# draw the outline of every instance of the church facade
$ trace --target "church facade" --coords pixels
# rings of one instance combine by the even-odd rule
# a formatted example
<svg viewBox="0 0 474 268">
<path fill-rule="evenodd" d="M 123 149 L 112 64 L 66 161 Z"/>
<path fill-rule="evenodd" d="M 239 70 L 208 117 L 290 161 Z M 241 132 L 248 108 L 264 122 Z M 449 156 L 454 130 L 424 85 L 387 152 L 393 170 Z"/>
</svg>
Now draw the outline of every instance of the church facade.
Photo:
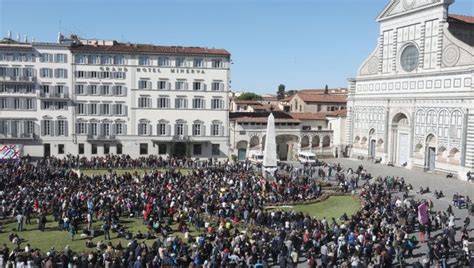
<svg viewBox="0 0 474 268">
<path fill-rule="evenodd" d="M 349 79 L 348 116 L 346 123 L 346 137 L 347 149 L 352 157 L 362 157 L 409 168 L 421 168 L 427 171 L 456 173 L 460 179 L 466 179 L 466 171 L 474 169 L 474 90 L 473 86 L 474 72 L 474 17 L 449 14 L 448 9 L 455 0 L 391 0 L 378 17 L 380 29 L 376 47 L 359 68 L 356 79 Z"/>
</svg>

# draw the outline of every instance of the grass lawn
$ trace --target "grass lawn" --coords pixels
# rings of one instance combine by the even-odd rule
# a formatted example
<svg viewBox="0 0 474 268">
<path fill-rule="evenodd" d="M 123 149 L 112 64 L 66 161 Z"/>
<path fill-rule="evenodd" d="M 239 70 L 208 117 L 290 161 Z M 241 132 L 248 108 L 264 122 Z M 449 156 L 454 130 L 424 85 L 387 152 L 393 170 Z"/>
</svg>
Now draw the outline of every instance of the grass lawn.
<svg viewBox="0 0 474 268">
<path fill-rule="evenodd" d="M 305 213 L 309 213 L 309 215 L 318 218 L 316 219 L 321 219 L 324 217 L 329 220 L 333 217 L 337 219 L 345 213 L 349 216 L 349 217 L 357 212 L 361 207 L 359 201 L 355 197 L 351 196 L 330 196 L 327 200 L 320 202 L 312 204 L 306 205 L 298 205 L 290 207 L 287 206 L 271 208 L 272 209 L 278 209 L 287 211 L 292 209 L 298 211 Z"/>
<path fill-rule="evenodd" d="M 114 169 L 115 172 L 119 175 L 121 175 L 125 173 L 129 173 L 134 174 L 136 171 L 141 177 L 145 172 L 149 173 L 153 171 L 153 169 L 145 169 L 141 168 L 137 169 L 133 169 L 129 168 L 131 169 Z M 101 175 L 108 174 L 108 170 L 106 169 L 80 169 L 81 173 L 88 176 L 97 175 Z M 190 173 L 192 169 L 176 169 L 185 175 Z M 161 171 L 165 171 L 167 169 L 158 169 Z"/>
<path fill-rule="evenodd" d="M 63 251 L 66 245 L 69 245 L 72 250 L 76 252 L 86 252 L 95 250 L 95 248 L 86 248 L 85 244 L 87 240 L 86 238 L 81 238 L 79 234 L 82 233 L 82 228 L 86 228 L 83 224 L 77 232 L 74 240 L 71 240 L 68 231 L 59 231 L 57 227 L 57 223 L 53 221 L 52 217 L 48 217 L 48 222 L 46 226 L 45 232 L 40 232 L 37 228 L 36 219 L 32 219 L 32 224 L 26 226 L 26 231 L 20 232 L 16 232 L 16 222 L 4 225 L 2 234 L 0 232 L 0 245 L 6 244 L 11 249 L 15 247 L 9 240 L 8 236 L 12 233 L 16 233 L 25 241 L 21 243 L 21 248 L 24 248 L 28 242 L 32 248 L 38 248 L 44 253 L 53 247 L 58 251 Z M 121 223 L 125 225 L 129 231 L 135 234 L 140 230 L 143 234 L 147 232 L 147 230 L 141 219 L 131 218 L 122 218 Z M 110 241 L 115 245 L 120 241 L 124 247 L 131 241 L 121 238 L 117 238 L 117 234 L 111 231 L 110 234 L 112 239 Z M 184 234 L 180 232 L 177 232 L 177 225 L 172 225 L 173 235 L 183 238 Z M 96 243 L 100 240 L 105 241 L 103 235 L 93 238 L 94 243 Z M 94 222 L 95 229 L 101 229 L 102 221 Z M 194 236 L 198 234 L 194 227 L 190 227 L 190 234 Z M 156 239 L 145 240 L 146 245 L 151 245 Z"/>
</svg>

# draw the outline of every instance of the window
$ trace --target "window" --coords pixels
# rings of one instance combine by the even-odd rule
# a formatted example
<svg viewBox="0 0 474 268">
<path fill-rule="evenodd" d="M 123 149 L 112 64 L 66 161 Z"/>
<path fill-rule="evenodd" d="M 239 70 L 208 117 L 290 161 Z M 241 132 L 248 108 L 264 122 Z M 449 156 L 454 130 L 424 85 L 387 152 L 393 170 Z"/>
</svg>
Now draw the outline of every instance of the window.
<svg viewBox="0 0 474 268">
<path fill-rule="evenodd" d="M 50 53 L 42 53 L 40 56 L 40 62 L 53 62 L 54 60 L 54 55 Z"/>
<path fill-rule="evenodd" d="M 110 104 L 106 103 L 102 103 L 104 104 L 101 104 L 101 115 L 110 115 Z"/>
<path fill-rule="evenodd" d="M 124 65 L 125 63 L 125 58 L 122 56 L 114 56 L 113 59 L 113 64 L 116 65 Z"/>
<path fill-rule="evenodd" d="M 89 114 L 92 115 L 98 115 L 98 110 L 97 105 L 99 104 L 95 103 L 90 103 L 89 106 Z"/>
<path fill-rule="evenodd" d="M 97 85 L 89 85 L 89 94 L 94 95 L 98 95 Z"/>
<path fill-rule="evenodd" d="M 200 81 L 197 81 L 193 82 L 193 90 L 198 91 L 202 90 L 206 90 L 206 85 Z"/>
<path fill-rule="evenodd" d="M 168 97 L 159 97 L 157 101 L 157 107 L 160 108 L 169 108 L 169 104 L 170 102 Z"/>
<path fill-rule="evenodd" d="M 148 144 L 146 143 L 140 143 L 139 147 L 140 151 L 140 155 L 144 155 L 148 154 Z"/>
<path fill-rule="evenodd" d="M 188 83 L 184 81 L 176 81 L 175 84 L 175 90 L 187 90 L 188 88 Z"/>
<path fill-rule="evenodd" d="M 65 69 L 55 69 L 55 78 L 67 78 L 67 70 Z"/>
<path fill-rule="evenodd" d="M 201 131 L 202 125 L 200 123 L 197 123 L 193 124 L 193 130 L 192 128 L 193 134 L 193 136 L 201 136 Z"/>
<path fill-rule="evenodd" d="M 142 56 L 144 57 L 139 57 L 139 63 L 137 64 L 142 65 L 150 65 L 150 62 L 148 57 Z"/>
<path fill-rule="evenodd" d="M 151 98 L 147 97 L 140 97 L 138 100 L 138 107 L 141 108 L 151 108 Z"/>
<path fill-rule="evenodd" d="M 58 154 L 64 154 L 64 144 L 58 144 Z"/>
<path fill-rule="evenodd" d="M 169 58 L 165 57 L 159 57 L 158 60 L 158 66 L 167 67 L 165 66 L 170 66 L 170 62 Z"/>
<path fill-rule="evenodd" d="M 176 126 L 176 131 L 175 135 L 184 135 L 184 124 L 182 123 L 177 123 Z"/>
<path fill-rule="evenodd" d="M 411 44 L 409 45 L 403 49 L 402 54 L 401 52 L 400 64 L 403 70 L 407 72 L 410 72 L 416 69 L 418 65 L 419 57 L 419 53 L 418 49 L 415 45 Z"/>
<path fill-rule="evenodd" d="M 198 59 L 194 59 L 193 64 L 194 67 L 199 68 L 203 68 L 204 66 L 204 60 L 201 58 L 196 58 Z"/>
<path fill-rule="evenodd" d="M 193 100 L 193 109 L 204 109 L 205 107 L 205 100 L 202 98 L 196 98 L 194 99 Z"/>
<path fill-rule="evenodd" d="M 76 94 L 79 95 L 85 95 L 85 91 L 84 86 L 85 85 L 80 84 L 76 85 Z"/>
<path fill-rule="evenodd" d="M 140 122 L 138 126 L 138 134 L 141 135 L 149 135 L 151 134 L 150 132 L 152 131 L 150 131 L 148 122 Z"/>
<path fill-rule="evenodd" d="M 50 120 L 43 120 L 42 123 L 42 135 L 44 136 L 48 136 L 52 135 L 52 121 Z"/>
<path fill-rule="evenodd" d="M 159 136 L 163 136 L 167 135 L 167 124 L 163 123 L 159 123 L 158 126 L 158 134 Z"/>
<path fill-rule="evenodd" d="M 213 82 L 211 85 L 211 90 L 214 91 L 224 91 L 224 84 L 220 82 Z"/>
<path fill-rule="evenodd" d="M 218 99 L 216 98 L 211 100 L 211 109 L 224 109 L 224 101 L 222 99 Z"/>
<path fill-rule="evenodd" d="M 27 99 L 25 99 L 25 109 L 30 110 L 34 110 L 34 103 L 33 99 L 29 98 Z"/>
<path fill-rule="evenodd" d="M 221 128 L 221 125 L 217 123 L 213 123 L 211 126 L 211 135 L 214 136 L 219 136 L 221 131 L 220 132 Z"/>
<path fill-rule="evenodd" d="M 92 123 L 90 123 L 90 134 L 93 136 L 98 136 L 98 123 L 94 122 Z"/>
<path fill-rule="evenodd" d="M 79 143 L 78 146 L 78 154 L 84 154 L 85 152 L 84 148 L 84 144 L 83 143 Z"/>
<path fill-rule="evenodd" d="M 186 59 L 184 58 L 176 58 L 176 67 L 185 67 L 186 65 Z"/>
<path fill-rule="evenodd" d="M 126 94 L 123 93 L 125 92 L 123 86 L 121 85 L 118 85 L 114 86 L 114 94 L 118 96 L 122 96 Z"/>
<path fill-rule="evenodd" d="M 102 85 L 101 88 L 101 94 L 104 95 L 111 95 L 110 86 L 108 85 Z"/>
<path fill-rule="evenodd" d="M 152 89 L 152 83 L 150 81 L 144 80 L 139 80 L 138 83 L 138 88 L 141 89 Z"/>
<path fill-rule="evenodd" d="M 123 123 L 116 123 L 115 126 L 115 134 L 118 135 L 124 135 L 125 133 L 125 127 Z"/>
<path fill-rule="evenodd" d="M 114 105 L 115 109 L 114 111 L 114 115 L 125 115 L 124 110 L 124 104 L 120 103 L 118 103 Z"/>
<path fill-rule="evenodd" d="M 80 115 L 86 115 L 87 112 L 86 108 L 86 104 L 84 103 L 78 103 L 77 106 L 77 113 Z"/>
<path fill-rule="evenodd" d="M 193 155 L 201 155 L 202 153 L 202 144 L 194 144 L 193 147 Z"/>
<path fill-rule="evenodd" d="M 41 68 L 40 71 L 40 77 L 45 78 L 53 78 L 53 70 L 49 68 Z"/>
<path fill-rule="evenodd" d="M 223 61 L 219 59 L 214 59 L 216 60 L 212 60 L 212 68 L 223 68 Z"/>
<path fill-rule="evenodd" d="M 116 154 L 122 154 L 122 143 L 121 145 L 120 143 L 116 145 Z"/>
<path fill-rule="evenodd" d="M 97 153 L 97 144 L 91 144 L 91 154 L 96 155 Z"/>
<path fill-rule="evenodd" d="M 76 55 L 75 58 L 75 63 L 82 64 L 88 63 L 87 62 L 87 57 L 84 55 Z"/>
<path fill-rule="evenodd" d="M 104 154 L 109 154 L 110 152 L 110 145 L 108 144 L 104 144 L 103 150 L 104 148 Z"/>
<path fill-rule="evenodd" d="M 170 89 L 169 83 L 166 81 L 158 81 L 158 89 L 162 90 L 166 90 Z"/>
<path fill-rule="evenodd" d="M 41 107 L 43 110 L 47 110 L 54 109 L 54 107 L 53 102 L 49 101 L 42 101 L 41 106 Z"/>
<path fill-rule="evenodd" d="M 220 155 L 220 144 L 212 144 L 212 155 Z"/>
<path fill-rule="evenodd" d="M 56 63 L 67 63 L 67 54 L 55 54 L 54 57 Z"/>
<path fill-rule="evenodd" d="M 166 144 L 159 144 L 158 147 L 158 154 L 163 155 L 167 153 L 166 150 L 167 152 Z"/>
<path fill-rule="evenodd" d="M 57 123 L 57 135 L 60 136 L 67 136 L 66 130 L 67 126 L 67 122 L 64 120 L 58 120 Z"/>
<path fill-rule="evenodd" d="M 177 97 L 175 100 L 175 109 L 187 109 L 187 99 L 184 97 Z"/>
<path fill-rule="evenodd" d="M 77 134 L 87 134 L 87 130 L 86 123 L 84 122 L 79 122 L 78 124 L 77 122 L 76 133 Z"/>
</svg>

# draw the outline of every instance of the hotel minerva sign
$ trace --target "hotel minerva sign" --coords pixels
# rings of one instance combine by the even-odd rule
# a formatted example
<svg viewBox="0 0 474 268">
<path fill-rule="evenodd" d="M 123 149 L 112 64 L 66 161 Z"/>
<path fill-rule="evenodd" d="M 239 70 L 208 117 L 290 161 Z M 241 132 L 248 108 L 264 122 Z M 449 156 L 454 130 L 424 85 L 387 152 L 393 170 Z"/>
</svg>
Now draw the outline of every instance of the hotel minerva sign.
<svg viewBox="0 0 474 268">
<path fill-rule="evenodd" d="M 186 69 L 173 68 L 169 69 L 171 73 L 175 73 L 180 74 L 178 73 L 185 74 L 183 73 L 192 74 L 205 74 L 205 72 L 204 70 L 196 69 Z M 145 67 L 137 68 L 137 72 L 145 72 L 162 73 L 162 69 L 161 68 Z"/>
</svg>

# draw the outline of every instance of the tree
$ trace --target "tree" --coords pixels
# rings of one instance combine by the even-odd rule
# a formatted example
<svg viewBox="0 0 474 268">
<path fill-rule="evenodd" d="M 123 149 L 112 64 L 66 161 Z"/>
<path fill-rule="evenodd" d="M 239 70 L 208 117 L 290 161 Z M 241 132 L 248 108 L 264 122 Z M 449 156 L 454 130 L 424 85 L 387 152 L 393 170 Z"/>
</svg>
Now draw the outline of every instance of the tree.
<svg viewBox="0 0 474 268">
<path fill-rule="evenodd" d="M 285 98 L 285 85 L 281 84 L 278 86 L 277 95 L 277 99 L 280 100 L 284 98 Z"/>
<path fill-rule="evenodd" d="M 328 94 L 329 92 L 328 86 L 326 83 L 325 87 L 324 94 Z"/>
<path fill-rule="evenodd" d="M 250 92 L 244 92 L 246 93 L 242 93 L 238 98 L 237 96 L 237 100 L 262 100 L 262 97 L 260 95 Z"/>
<path fill-rule="evenodd" d="M 286 92 L 286 96 L 291 96 L 297 93 L 297 90 L 290 90 Z"/>
</svg>

